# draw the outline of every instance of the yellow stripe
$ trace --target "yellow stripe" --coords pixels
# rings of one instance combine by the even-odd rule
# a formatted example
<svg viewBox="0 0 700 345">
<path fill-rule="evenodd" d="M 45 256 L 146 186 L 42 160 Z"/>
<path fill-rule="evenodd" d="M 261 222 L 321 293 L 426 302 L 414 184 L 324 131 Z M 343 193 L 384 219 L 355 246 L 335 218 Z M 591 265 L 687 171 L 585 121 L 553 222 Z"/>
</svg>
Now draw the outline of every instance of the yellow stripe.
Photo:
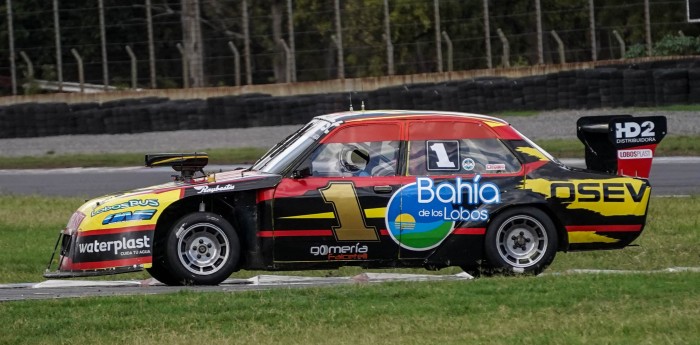
<svg viewBox="0 0 700 345">
<path fill-rule="evenodd" d="M 208 156 L 202 155 L 199 155 L 195 156 L 186 156 L 171 158 L 158 161 L 152 163 L 152 165 L 154 165 L 166 163 L 174 161 L 187 159 L 204 158 L 208 158 Z"/>
<path fill-rule="evenodd" d="M 334 219 L 335 217 L 334 212 L 324 212 L 322 213 L 318 213 L 302 215 L 295 216 L 281 217 L 281 219 Z M 387 208 L 383 207 L 381 208 L 365 209 L 364 212 L 366 218 L 384 218 L 385 213 Z"/>
<path fill-rule="evenodd" d="M 537 158 L 541 161 L 549 161 L 549 159 L 537 149 L 530 147 L 519 147 L 515 150 L 520 152 Z"/>
<path fill-rule="evenodd" d="M 568 233 L 569 243 L 571 244 L 594 243 L 615 243 L 620 240 L 612 238 L 605 236 L 596 234 L 595 232 L 587 232 L 572 232 Z"/>
</svg>

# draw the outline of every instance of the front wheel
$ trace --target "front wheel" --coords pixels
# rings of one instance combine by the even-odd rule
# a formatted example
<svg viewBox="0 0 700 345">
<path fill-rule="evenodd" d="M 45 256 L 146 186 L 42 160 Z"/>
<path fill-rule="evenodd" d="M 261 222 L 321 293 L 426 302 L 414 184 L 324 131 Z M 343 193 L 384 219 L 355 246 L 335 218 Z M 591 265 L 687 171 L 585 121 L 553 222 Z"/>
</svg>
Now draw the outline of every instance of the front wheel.
<svg viewBox="0 0 700 345">
<path fill-rule="evenodd" d="M 550 218 L 541 210 L 529 207 L 506 210 L 494 217 L 488 227 L 485 242 L 485 251 L 488 261 L 495 270 L 501 270 L 505 273 L 525 273 L 540 274 L 553 260 L 557 250 L 557 233 L 554 225 Z"/>
<path fill-rule="evenodd" d="M 185 216 L 176 222 L 169 231 L 166 242 L 166 256 L 170 272 L 177 277 L 177 281 L 185 285 L 217 285 L 226 279 L 235 269 L 238 263 L 240 255 L 240 246 L 238 237 L 232 225 L 226 220 L 215 214 L 206 212 L 197 212 Z"/>
</svg>

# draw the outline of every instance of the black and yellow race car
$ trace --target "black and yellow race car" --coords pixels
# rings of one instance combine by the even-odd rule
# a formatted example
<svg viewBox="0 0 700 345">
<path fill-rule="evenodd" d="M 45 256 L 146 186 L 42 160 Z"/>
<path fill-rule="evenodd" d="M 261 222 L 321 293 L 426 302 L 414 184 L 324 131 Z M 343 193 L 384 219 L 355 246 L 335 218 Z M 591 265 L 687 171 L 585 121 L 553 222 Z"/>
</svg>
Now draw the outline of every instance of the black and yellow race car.
<svg viewBox="0 0 700 345">
<path fill-rule="evenodd" d="M 501 119 L 475 114 L 422 111 L 353 111 L 318 116 L 272 148 L 250 168 L 205 174 L 206 153 L 146 155 L 146 166 L 171 166 L 182 175 L 168 183 L 89 200 L 74 213 L 60 235 L 45 276 L 52 278 L 112 274 L 146 269 L 153 277 L 166 284 L 219 284 L 236 270 L 280 270 L 325 269 L 349 265 L 371 268 L 392 267 L 424 267 L 432 270 L 455 265 L 472 274 L 495 271 L 541 273 L 554 259 L 556 252 L 624 248 L 640 235 L 644 227 L 651 190 L 647 179 L 656 146 L 666 133 L 666 118 L 658 116 L 637 118 L 625 115 L 581 118 L 577 123 L 579 138 L 585 143 L 587 170 L 565 166 Z"/>
</svg>

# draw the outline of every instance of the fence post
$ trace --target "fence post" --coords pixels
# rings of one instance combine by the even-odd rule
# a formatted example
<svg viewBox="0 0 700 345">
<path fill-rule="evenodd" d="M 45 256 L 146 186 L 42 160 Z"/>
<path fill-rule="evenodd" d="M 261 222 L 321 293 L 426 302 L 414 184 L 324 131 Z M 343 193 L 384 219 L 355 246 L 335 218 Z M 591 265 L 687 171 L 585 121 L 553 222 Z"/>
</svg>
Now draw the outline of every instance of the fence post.
<svg viewBox="0 0 700 345">
<path fill-rule="evenodd" d="M 106 92 L 108 89 L 109 82 L 108 69 L 108 62 L 106 44 L 105 18 L 104 11 L 104 0 L 98 0 L 99 20 L 100 29 L 101 49 L 102 59 L 103 81 L 103 87 Z"/>
<path fill-rule="evenodd" d="M 437 68 L 438 72 L 443 72 L 443 66 L 442 57 L 441 44 L 440 25 L 441 27 L 440 19 L 439 0 L 433 0 L 434 8 L 434 26 L 435 34 L 436 50 Z"/>
<path fill-rule="evenodd" d="M 157 87 L 156 82 L 155 54 L 154 42 L 153 33 L 153 26 L 152 15 L 151 0 L 145 0 L 146 6 L 146 12 L 148 43 L 149 62 L 150 84 L 151 88 L 155 89 Z"/>
<path fill-rule="evenodd" d="M 565 55 L 565 51 L 563 42 L 559 36 L 556 32 L 557 31 L 551 30 L 551 34 L 557 43 L 558 47 L 559 60 L 561 64 L 567 63 L 566 62 Z"/>
<path fill-rule="evenodd" d="M 296 82 L 297 77 L 296 76 L 296 61 L 295 40 L 295 36 L 293 15 L 293 11 L 292 0 L 287 0 L 288 20 L 288 28 L 290 56 L 290 64 L 291 82 Z"/>
<path fill-rule="evenodd" d="M 453 70 L 453 47 L 452 42 L 446 31 L 442 31 L 442 35 L 445 41 L 447 46 L 448 62 L 448 72 L 452 72 Z"/>
<path fill-rule="evenodd" d="M 15 59 L 16 59 L 14 42 L 13 25 L 12 5 L 11 0 L 7 0 L 6 3 L 7 10 L 8 28 L 7 27 L 8 33 L 9 57 L 11 77 L 12 90 L 12 94 L 17 96 L 17 83 L 16 70 Z"/>
<path fill-rule="evenodd" d="M 290 84 L 291 80 L 291 57 L 290 50 L 286 43 L 283 39 L 279 39 L 277 43 L 281 46 L 285 54 L 285 82 Z"/>
<path fill-rule="evenodd" d="M 612 32 L 613 34 L 616 38 L 620 46 L 620 49 L 621 59 L 625 59 L 626 50 L 626 46 L 624 41 L 620 34 L 619 34 L 617 30 L 613 30 Z"/>
<path fill-rule="evenodd" d="M 490 37 L 490 24 L 489 13 L 488 0 L 483 0 L 483 8 L 484 24 L 485 32 L 484 30 L 487 66 L 489 69 L 493 69 L 492 60 L 492 55 Z"/>
<path fill-rule="evenodd" d="M 32 80 L 34 79 L 34 71 L 33 64 L 27 55 L 24 51 L 20 51 L 19 53 L 22 58 L 27 66 L 27 79 Z"/>
<path fill-rule="evenodd" d="M 252 75 L 250 43 L 250 38 L 248 18 L 248 9 L 247 0 L 242 0 L 241 4 L 242 20 L 243 31 L 244 41 L 244 60 L 246 67 L 246 84 L 251 86 L 252 82 Z"/>
<path fill-rule="evenodd" d="M 510 67 L 510 63 L 509 59 L 510 51 L 508 39 L 500 28 L 497 28 L 497 32 L 502 44 L 503 48 L 502 63 L 503 67 L 508 68 Z"/>
<path fill-rule="evenodd" d="M 597 49 L 596 34 L 595 19 L 595 15 L 594 0 L 589 0 L 589 27 L 591 39 L 591 51 L 592 61 L 597 61 Z"/>
<path fill-rule="evenodd" d="M 183 82 L 183 86 L 184 90 L 189 88 L 188 62 L 187 55 L 184 50 L 181 43 L 177 43 L 176 46 L 179 51 L 181 55 L 182 61 L 182 70 Z"/>
<path fill-rule="evenodd" d="M 234 55 L 235 84 L 236 86 L 240 86 L 241 82 L 240 69 L 240 55 L 238 50 L 231 40 L 228 43 L 229 48 L 230 48 Z"/>
<path fill-rule="evenodd" d="M 79 80 L 80 90 L 81 93 L 84 93 L 84 71 L 83 62 L 81 57 L 75 49 L 71 49 L 71 52 L 75 58 L 77 63 L 78 69 Z"/>
<path fill-rule="evenodd" d="M 61 44 L 59 16 L 58 0 L 53 0 L 54 26 L 55 43 L 56 53 L 57 74 L 58 84 L 58 91 L 61 92 L 63 91 L 63 78 L 62 63 Z"/>
<path fill-rule="evenodd" d="M 647 56 L 652 56 L 652 41 L 651 34 L 650 15 L 649 0 L 644 0 L 644 7 L 645 25 L 646 47 L 647 52 Z"/>
<path fill-rule="evenodd" d="M 538 64 L 544 64 L 543 41 L 542 23 L 541 10 L 541 5 L 540 0 L 535 0 L 536 14 L 536 21 L 537 41 L 538 49 L 537 53 L 538 57 Z"/>
<path fill-rule="evenodd" d="M 127 45 L 125 48 L 130 58 L 131 62 L 131 85 L 132 89 L 136 89 L 137 87 L 137 61 L 136 57 L 131 48 Z"/>
<path fill-rule="evenodd" d="M 344 55 L 343 48 L 342 29 L 341 21 L 340 4 L 340 0 L 334 0 L 335 24 L 336 34 L 332 36 L 332 40 L 335 42 L 337 50 L 338 70 L 338 79 L 345 79 L 344 64 Z"/>
<path fill-rule="evenodd" d="M 388 0 L 384 0 L 384 25 L 385 31 L 383 37 L 386 42 L 387 64 L 387 75 L 395 75 L 394 64 L 394 53 L 390 27 L 390 14 Z"/>
</svg>

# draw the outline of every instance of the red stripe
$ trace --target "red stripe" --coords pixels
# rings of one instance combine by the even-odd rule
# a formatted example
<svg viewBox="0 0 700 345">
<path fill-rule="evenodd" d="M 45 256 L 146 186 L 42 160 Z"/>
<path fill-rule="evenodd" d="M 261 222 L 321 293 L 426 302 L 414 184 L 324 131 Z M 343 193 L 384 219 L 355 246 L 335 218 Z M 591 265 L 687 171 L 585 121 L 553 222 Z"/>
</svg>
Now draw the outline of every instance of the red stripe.
<svg viewBox="0 0 700 345">
<path fill-rule="evenodd" d="M 318 236 L 333 236 L 332 230 L 281 230 L 283 231 L 278 230 L 276 231 L 262 231 L 258 232 L 258 237 L 295 237 Z"/>
<path fill-rule="evenodd" d="M 258 237 L 268 238 L 275 237 L 294 237 L 317 236 L 333 236 L 333 232 L 330 230 L 281 230 L 283 231 L 278 230 L 278 231 L 258 231 Z M 388 230 L 384 229 L 379 230 L 380 235 L 384 236 L 388 236 L 389 234 Z"/>
<path fill-rule="evenodd" d="M 144 225 L 142 226 L 138 226 L 126 227 L 110 229 L 101 230 L 83 231 L 79 232 L 79 236 L 84 237 L 88 236 L 101 235 L 132 232 L 144 231 L 155 230 L 155 225 Z"/>
<path fill-rule="evenodd" d="M 149 256 L 126 259 L 91 262 L 85 262 L 77 263 L 73 262 L 69 267 L 65 267 L 62 269 L 75 270 L 81 270 L 96 269 L 109 268 L 129 266 L 138 265 L 146 263 L 151 263 L 152 259 L 150 255 Z"/>
<path fill-rule="evenodd" d="M 484 235 L 486 232 L 486 228 L 456 228 L 453 232 L 453 234 L 458 235 Z"/>
<path fill-rule="evenodd" d="M 641 231 L 642 225 L 636 224 L 638 225 L 576 225 L 566 226 L 567 232 L 579 232 L 583 231 L 604 232 L 636 232 Z"/>
</svg>

